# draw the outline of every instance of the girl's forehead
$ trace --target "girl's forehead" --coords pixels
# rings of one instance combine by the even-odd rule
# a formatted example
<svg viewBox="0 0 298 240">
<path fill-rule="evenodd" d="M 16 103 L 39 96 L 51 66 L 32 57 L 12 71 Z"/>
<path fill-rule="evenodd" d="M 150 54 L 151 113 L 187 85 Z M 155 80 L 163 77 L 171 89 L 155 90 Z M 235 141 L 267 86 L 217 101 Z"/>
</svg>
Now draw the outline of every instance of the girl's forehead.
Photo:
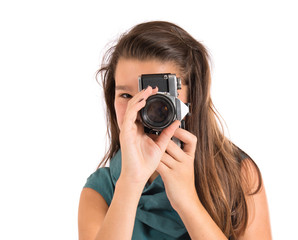
<svg viewBox="0 0 298 240">
<path fill-rule="evenodd" d="M 140 75 L 144 74 L 165 73 L 170 73 L 175 74 L 179 77 L 179 69 L 176 65 L 171 62 L 162 62 L 158 60 L 145 60 L 129 59 L 125 59 L 121 58 L 118 62 L 117 67 L 116 65 L 115 78 L 116 82 L 120 81 L 128 81 L 132 79 L 137 80 Z"/>
</svg>

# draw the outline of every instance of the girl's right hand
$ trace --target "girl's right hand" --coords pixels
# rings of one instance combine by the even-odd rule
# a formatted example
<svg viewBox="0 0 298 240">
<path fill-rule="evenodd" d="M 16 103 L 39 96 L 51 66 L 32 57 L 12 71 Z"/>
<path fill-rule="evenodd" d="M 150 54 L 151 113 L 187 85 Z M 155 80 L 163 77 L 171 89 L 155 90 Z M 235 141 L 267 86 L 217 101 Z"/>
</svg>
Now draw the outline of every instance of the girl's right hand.
<svg viewBox="0 0 298 240">
<path fill-rule="evenodd" d="M 158 90 L 157 87 L 153 90 L 149 85 L 149 87 L 139 92 L 128 102 L 120 132 L 120 140 L 122 159 L 122 166 L 120 178 L 126 180 L 130 183 L 145 185 L 158 166 L 168 144 L 176 129 L 179 127 L 180 121 L 176 120 L 171 125 L 164 129 L 160 135 L 154 140 L 145 133 L 143 125 L 138 119 L 138 112 L 145 106 L 147 98 L 151 95 L 156 94 Z"/>
</svg>

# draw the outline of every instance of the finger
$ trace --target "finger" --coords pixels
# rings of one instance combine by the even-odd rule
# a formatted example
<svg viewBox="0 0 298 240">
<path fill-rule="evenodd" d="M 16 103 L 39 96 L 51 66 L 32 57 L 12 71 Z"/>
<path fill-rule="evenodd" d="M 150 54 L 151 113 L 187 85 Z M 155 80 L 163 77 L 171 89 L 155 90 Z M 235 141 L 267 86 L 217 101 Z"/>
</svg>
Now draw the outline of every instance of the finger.
<svg viewBox="0 0 298 240">
<path fill-rule="evenodd" d="M 174 132 L 173 136 L 177 138 L 183 142 L 184 144 L 183 151 L 189 155 L 193 157 L 195 153 L 197 142 L 197 137 L 188 131 L 184 129 L 180 128 L 179 128 Z"/>
<path fill-rule="evenodd" d="M 128 103 L 125 114 L 124 118 L 124 122 L 127 122 L 128 124 L 132 124 L 136 121 L 138 113 L 145 105 L 146 103 L 146 99 L 150 96 L 157 93 L 158 89 L 159 88 L 152 89 L 152 87 L 150 86 L 148 87 L 134 96 Z"/>
<path fill-rule="evenodd" d="M 142 107 L 144 107 L 145 102 L 147 98 L 151 95 L 156 93 L 157 89 L 152 89 L 151 86 L 149 86 L 145 89 L 144 89 L 136 94 L 132 99 L 128 101 L 126 112 L 130 112 L 128 113 L 131 114 L 130 111 L 138 112 Z"/>
<path fill-rule="evenodd" d="M 127 106 L 123 121 L 123 126 L 127 127 L 131 127 L 136 122 L 138 113 L 140 109 L 141 109 L 145 106 L 146 102 L 142 100 L 140 101 L 132 106 L 133 105 Z"/>
<path fill-rule="evenodd" d="M 165 152 L 162 157 L 161 160 L 161 162 L 165 165 L 170 169 L 173 169 L 175 166 L 176 161 L 168 154 Z"/>
<path fill-rule="evenodd" d="M 175 142 L 171 140 L 168 145 L 166 149 L 166 151 L 172 158 L 173 159 L 176 161 L 180 162 L 184 159 L 186 155 L 184 154 L 186 154 Z M 188 154 L 187 155 L 188 157 Z"/>
<path fill-rule="evenodd" d="M 156 167 L 156 171 L 161 175 L 162 179 L 169 171 L 170 170 L 169 167 L 162 162 L 160 162 L 157 168 Z"/>
<path fill-rule="evenodd" d="M 157 87 L 153 89 L 151 86 L 148 86 L 148 87 L 139 92 L 130 100 L 128 104 L 131 105 L 133 105 L 144 100 L 146 101 L 148 97 L 152 95 L 157 93 L 158 92 L 158 88 Z"/>
<path fill-rule="evenodd" d="M 157 146 L 158 145 L 162 152 L 164 152 L 175 131 L 179 126 L 180 125 L 180 121 L 179 120 L 175 120 L 171 125 L 164 129 L 158 137 L 156 141 Z"/>
</svg>

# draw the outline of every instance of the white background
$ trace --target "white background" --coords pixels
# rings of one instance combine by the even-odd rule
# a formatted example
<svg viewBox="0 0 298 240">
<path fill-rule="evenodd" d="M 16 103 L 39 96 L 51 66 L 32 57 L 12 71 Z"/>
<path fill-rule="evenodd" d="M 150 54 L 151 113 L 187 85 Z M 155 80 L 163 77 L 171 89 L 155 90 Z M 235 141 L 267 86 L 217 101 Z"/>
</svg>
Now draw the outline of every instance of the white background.
<svg viewBox="0 0 298 240">
<path fill-rule="evenodd" d="M 0 165 L 1 190 L 0 207 L 0 239 L 77 239 L 77 211 L 80 192 L 88 176 L 95 170 L 103 155 L 105 148 L 105 120 L 101 89 L 95 78 L 95 74 L 107 45 L 123 32 L 138 23 L 151 20 L 167 20 L 178 24 L 203 43 L 209 50 L 213 61 L 212 72 L 213 81 L 212 90 L 213 101 L 228 125 L 229 137 L 255 160 L 261 169 L 267 191 L 274 239 L 298 239 L 296 232 L 297 224 L 297 149 L 297 83 L 298 79 L 297 66 L 298 46 L 297 27 L 298 19 L 295 1 L 211 1 L 111 1 L 67 0 L 35 1 L 7 0 L 0 3 Z"/>
</svg>

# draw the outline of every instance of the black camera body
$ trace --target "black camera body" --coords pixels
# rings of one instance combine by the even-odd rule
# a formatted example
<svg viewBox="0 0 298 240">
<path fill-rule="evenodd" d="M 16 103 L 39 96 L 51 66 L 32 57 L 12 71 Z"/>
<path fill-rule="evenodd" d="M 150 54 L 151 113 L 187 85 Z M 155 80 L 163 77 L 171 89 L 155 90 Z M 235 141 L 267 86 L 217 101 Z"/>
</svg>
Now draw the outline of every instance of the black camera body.
<svg viewBox="0 0 298 240">
<path fill-rule="evenodd" d="M 162 74 L 144 74 L 139 77 L 139 92 L 149 86 L 153 87 L 156 86 L 158 87 L 158 91 L 155 95 L 151 95 L 146 101 L 145 107 L 140 110 L 140 116 L 146 133 L 150 133 L 159 134 L 163 129 L 167 127 L 176 120 L 182 121 L 180 127 L 184 128 L 184 117 L 189 114 L 189 105 L 182 102 L 178 97 L 178 89 L 181 89 L 181 79 L 177 78 L 175 74 L 164 73 Z"/>
</svg>

